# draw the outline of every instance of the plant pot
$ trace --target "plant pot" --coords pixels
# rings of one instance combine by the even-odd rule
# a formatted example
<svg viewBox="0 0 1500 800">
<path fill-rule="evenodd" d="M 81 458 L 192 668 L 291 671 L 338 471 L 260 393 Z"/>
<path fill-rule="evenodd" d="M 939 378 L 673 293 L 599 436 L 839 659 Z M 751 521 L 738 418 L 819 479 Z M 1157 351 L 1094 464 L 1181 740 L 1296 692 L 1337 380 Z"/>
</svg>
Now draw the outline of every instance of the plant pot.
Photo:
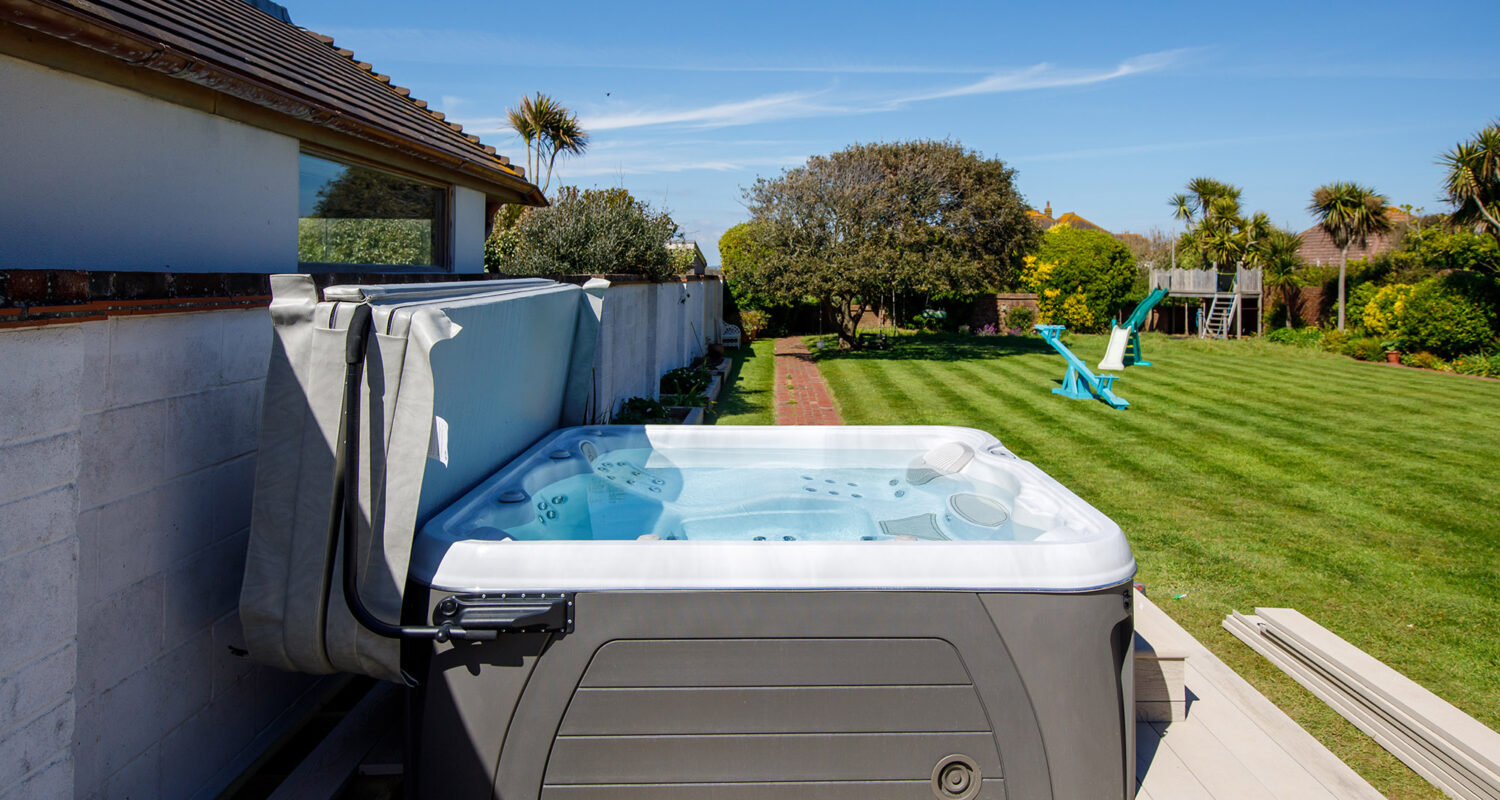
<svg viewBox="0 0 1500 800">
<path fill-rule="evenodd" d="M 1394 364 L 1400 364 L 1401 360 L 1402 352 L 1398 350 L 1389 349 L 1385 351 L 1387 363 Z"/>
</svg>

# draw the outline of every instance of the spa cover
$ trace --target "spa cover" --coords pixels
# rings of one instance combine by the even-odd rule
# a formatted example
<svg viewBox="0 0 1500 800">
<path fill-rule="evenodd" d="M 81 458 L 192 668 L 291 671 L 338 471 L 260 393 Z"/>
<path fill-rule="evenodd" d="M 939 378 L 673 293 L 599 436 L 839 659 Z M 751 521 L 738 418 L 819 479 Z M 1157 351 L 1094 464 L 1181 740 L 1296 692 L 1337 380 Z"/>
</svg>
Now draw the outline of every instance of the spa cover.
<svg viewBox="0 0 1500 800">
<path fill-rule="evenodd" d="M 356 306 L 370 305 L 373 323 L 366 354 L 358 460 L 359 554 L 360 597 L 376 617 L 399 622 L 413 535 L 420 525 L 554 428 L 586 422 L 605 280 L 582 287 L 534 279 L 327 288 L 321 301 L 309 275 L 272 276 L 271 316 L 275 332 L 265 391 L 251 532 L 239 611 L 253 658 L 277 667 L 311 673 L 354 672 L 391 680 L 400 680 L 398 643 L 365 630 L 347 609 L 342 592 L 342 561 L 328 532 L 343 395 L 346 329 Z"/>
</svg>

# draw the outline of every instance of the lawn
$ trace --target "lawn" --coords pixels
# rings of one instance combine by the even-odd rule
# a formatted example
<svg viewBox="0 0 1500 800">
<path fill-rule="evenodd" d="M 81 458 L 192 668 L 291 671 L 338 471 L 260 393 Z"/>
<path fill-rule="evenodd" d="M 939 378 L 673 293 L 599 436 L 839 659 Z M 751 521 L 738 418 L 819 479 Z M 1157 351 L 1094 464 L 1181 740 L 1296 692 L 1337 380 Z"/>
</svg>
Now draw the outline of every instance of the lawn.
<svg viewBox="0 0 1500 800">
<path fill-rule="evenodd" d="M 1227 612 L 1263 606 L 1295 608 L 1492 726 L 1500 723 L 1500 436 L 1500 383 L 1377 365 L 1266 342 L 1175 341 L 1148 335 L 1144 350 L 1156 366 L 1127 369 L 1115 389 L 1133 405 L 1126 411 L 1050 393 L 1063 376 L 1065 362 L 1038 339 L 932 335 L 906 338 L 888 352 L 828 353 L 819 362 L 847 424 L 930 424 L 970 426 L 990 431 L 1118 522 L 1132 541 L 1147 593 L 1192 633 L 1390 797 L 1440 797 L 1436 791 L 1353 727 L 1219 627 Z M 1102 357 L 1106 337 L 1070 336 L 1074 349 L 1090 364 Z"/>
<path fill-rule="evenodd" d="M 774 339 L 765 339 L 726 352 L 734 361 L 726 378 L 726 391 L 722 393 L 715 407 L 715 420 L 716 424 L 760 425 L 775 424 L 774 405 Z"/>
</svg>

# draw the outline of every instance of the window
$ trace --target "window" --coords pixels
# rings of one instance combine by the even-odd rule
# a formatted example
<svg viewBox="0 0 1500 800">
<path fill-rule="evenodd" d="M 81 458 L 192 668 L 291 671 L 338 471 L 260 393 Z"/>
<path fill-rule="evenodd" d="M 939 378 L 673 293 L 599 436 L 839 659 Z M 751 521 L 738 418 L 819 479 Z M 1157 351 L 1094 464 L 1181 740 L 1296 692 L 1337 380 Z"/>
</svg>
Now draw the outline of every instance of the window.
<svg viewBox="0 0 1500 800">
<path fill-rule="evenodd" d="M 448 195 L 446 188 L 362 166 L 338 162 L 321 156 L 304 153 L 300 155 L 299 196 L 298 261 L 304 264 L 345 264 L 415 267 L 448 267 L 447 239 Z"/>
</svg>

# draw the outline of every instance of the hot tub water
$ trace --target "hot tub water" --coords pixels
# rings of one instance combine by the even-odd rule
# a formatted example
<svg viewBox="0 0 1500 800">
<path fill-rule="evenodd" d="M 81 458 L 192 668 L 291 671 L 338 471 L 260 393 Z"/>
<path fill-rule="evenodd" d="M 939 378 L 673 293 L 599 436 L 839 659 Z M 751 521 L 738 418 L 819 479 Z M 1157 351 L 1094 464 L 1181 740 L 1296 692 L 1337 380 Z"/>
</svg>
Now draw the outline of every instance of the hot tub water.
<svg viewBox="0 0 1500 800">
<path fill-rule="evenodd" d="M 576 450 L 553 452 L 553 461 L 574 460 L 578 471 L 527 492 L 504 492 L 491 518 L 475 521 L 518 541 L 565 540 L 835 541 L 1033 539 L 1044 531 L 1011 522 L 1004 488 L 956 474 L 943 475 L 912 467 L 921 463 L 922 452 L 895 450 L 827 451 L 810 467 L 806 451 L 735 448 L 674 448 L 666 452 L 643 447 L 601 451 L 585 440 Z M 514 507 L 524 502 L 532 513 L 523 522 Z"/>
</svg>

